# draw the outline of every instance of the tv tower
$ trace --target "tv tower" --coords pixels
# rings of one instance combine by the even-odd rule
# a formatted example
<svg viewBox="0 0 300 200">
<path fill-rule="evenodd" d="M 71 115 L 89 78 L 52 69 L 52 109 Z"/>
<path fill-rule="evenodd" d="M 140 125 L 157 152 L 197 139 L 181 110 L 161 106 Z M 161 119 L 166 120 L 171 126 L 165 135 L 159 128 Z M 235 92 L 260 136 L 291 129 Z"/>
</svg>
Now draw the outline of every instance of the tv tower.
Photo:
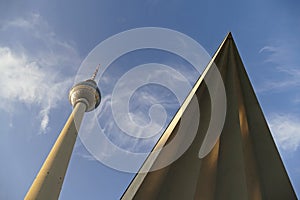
<svg viewBox="0 0 300 200">
<path fill-rule="evenodd" d="M 44 163 L 31 186 L 25 197 L 26 200 L 36 199 L 40 199 L 42 200 L 47 199 L 51 200 L 54 199 L 58 199 L 64 179 L 65 175 L 68 165 L 73 149 L 83 117 L 85 112 L 88 112 L 94 110 L 100 104 L 101 96 L 99 89 L 96 82 L 94 80 L 97 74 L 99 69 L 99 65 L 90 79 L 79 83 L 73 86 L 69 93 L 69 100 L 73 107 L 73 110 L 50 152 Z"/>
</svg>

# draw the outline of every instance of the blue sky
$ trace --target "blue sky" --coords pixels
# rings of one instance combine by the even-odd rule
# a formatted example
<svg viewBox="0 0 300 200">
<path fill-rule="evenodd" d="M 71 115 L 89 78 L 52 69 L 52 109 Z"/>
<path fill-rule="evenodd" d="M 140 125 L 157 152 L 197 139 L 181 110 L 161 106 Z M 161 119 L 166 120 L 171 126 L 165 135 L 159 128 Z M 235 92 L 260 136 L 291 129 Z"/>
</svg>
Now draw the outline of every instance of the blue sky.
<svg viewBox="0 0 300 200">
<path fill-rule="evenodd" d="M 212 0 L 208 1 L 150 0 L 140 1 L 136 0 L 124 1 L 43 1 L 13 1 L 0 1 L 0 140 L 0 199 L 19 199 L 23 198 L 71 111 L 71 107 L 68 101 L 68 90 L 72 86 L 78 68 L 89 52 L 102 41 L 115 34 L 132 28 L 152 26 L 173 29 L 190 36 L 202 45 L 211 56 L 228 32 L 232 32 L 240 53 L 272 132 L 296 192 L 300 196 L 300 165 L 299 161 L 300 147 L 300 59 L 299 55 L 300 49 L 300 2 L 295 0 L 279 1 L 220 1 Z M 120 172 L 105 166 L 91 157 L 78 138 L 75 146 L 61 194 L 59 199 L 118 199 L 132 179 L 133 174 Z M 110 113 L 110 97 L 113 86 L 121 75 L 135 65 L 151 61 L 172 65 L 193 83 L 198 75 L 184 61 L 169 54 L 148 50 L 123 56 L 110 66 L 99 83 L 103 97 L 98 118 L 109 119 Z M 151 104 L 159 102 L 167 108 L 169 120 L 179 105 L 173 94 L 165 88 L 152 85 L 137 92 L 132 98 L 131 108 L 134 113 L 134 119 L 140 123 L 147 123 L 148 118 L 145 112 Z M 111 121 L 98 120 L 112 133 L 107 136 L 113 141 L 117 141 L 119 131 Z M 140 103 L 147 99 L 145 104 Z"/>
</svg>

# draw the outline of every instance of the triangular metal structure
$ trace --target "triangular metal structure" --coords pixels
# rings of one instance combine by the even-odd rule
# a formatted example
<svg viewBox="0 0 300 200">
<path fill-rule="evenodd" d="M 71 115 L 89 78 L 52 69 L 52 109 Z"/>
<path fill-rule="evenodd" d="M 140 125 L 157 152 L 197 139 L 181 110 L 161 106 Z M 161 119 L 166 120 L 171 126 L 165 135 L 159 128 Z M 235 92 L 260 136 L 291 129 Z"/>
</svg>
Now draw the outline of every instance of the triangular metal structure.
<svg viewBox="0 0 300 200">
<path fill-rule="evenodd" d="M 121 199 L 158 199 L 165 200 L 202 199 L 206 200 L 219 199 L 241 200 L 246 199 L 287 199 L 291 200 L 297 198 L 275 144 L 262 111 L 230 32 L 220 46 L 205 71 L 209 71 L 213 62 L 219 69 L 224 83 L 227 99 L 227 110 L 223 129 L 219 138 L 213 148 L 207 156 L 201 159 L 198 156 L 209 122 L 211 109 L 210 104 L 210 96 L 203 77 L 199 78 L 198 82 L 192 90 L 197 97 L 201 113 L 201 119 L 198 130 L 193 142 L 180 158 L 171 164 L 161 169 L 144 173 L 143 168 L 152 167 L 160 163 L 160 158 L 169 155 L 160 154 L 154 158 L 150 155 L 123 195 Z M 188 101 L 184 112 L 174 117 L 169 126 L 155 147 L 167 144 L 177 132 L 177 127 L 184 117 L 188 117 L 191 124 L 199 123 L 193 116 L 193 112 L 189 108 L 190 104 Z M 188 129 L 185 134 L 189 134 Z"/>
</svg>

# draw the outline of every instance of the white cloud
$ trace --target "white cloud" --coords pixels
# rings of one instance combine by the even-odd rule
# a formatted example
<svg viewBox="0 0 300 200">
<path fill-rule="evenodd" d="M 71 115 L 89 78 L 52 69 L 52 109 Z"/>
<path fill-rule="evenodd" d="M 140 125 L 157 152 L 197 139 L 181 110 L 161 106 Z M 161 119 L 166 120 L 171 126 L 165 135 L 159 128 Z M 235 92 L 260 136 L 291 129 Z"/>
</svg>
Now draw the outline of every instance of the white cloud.
<svg viewBox="0 0 300 200">
<path fill-rule="evenodd" d="M 62 98 L 66 98 L 67 89 L 72 85 L 72 78 L 64 74 L 74 71 L 74 67 L 78 66 L 80 59 L 74 45 L 58 38 L 46 21 L 38 14 L 30 14 L 28 17 L 15 19 L 10 21 L 0 22 L 0 34 L 8 41 L 13 41 L 13 43 L 7 43 L 7 45 L 0 45 L 0 72 L 1 76 L 0 83 L 0 109 L 4 110 L 11 113 L 16 111 L 14 108 L 16 104 L 21 103 L 39 108 L 40 126 L 41 132 L 46 132 L 49 121 L 49 114 L 52 108 L 55 107 Z M 12 38 L 9 33 L 13 31 L 22 33 Z M 24 35 L 30 42 L 24 40 Z M 16 43 L 18 45 L 9 45 Z"/>
<path fill-rule="evenodd" d="M 80 62 L 80 58 L 73 42 L 68 40 L 59 38 L 59 36 L 55 33 L 53 29 L 40 15 L 35 13 L 31 13 L 25 17 L 21 17 L 8 21 L 0 21 L 0 31 L 2 32 L 1 36 L 6 37 L 5 40 L 13 41 L 9 44 L 14 44 L 19 49 L 13 48 L 17 52 L 26 52 L 26 54 L 31 56 L 43 66 L 45 65 L 50 66 L 63 66 L 67 65 L 71 63 L 76 63 Z M 10 37 L 12 31 L 13 33 L 14 31 L 13 38 Z"/>
<path fill-rule="evenodd" d="M 278 41 L 271 45 L 267 45 L 260 49 L 259 53 L 263 53 L 266 54 L 265 58 L 265 62 L 272 63 L 273 67 L 271 71 L 269 71 L 269 76 L 272 76 L 272 79 L 268 79 L 263 86 L 259 88 L 258 92 L 273 91 L 280 91 L 283 89 L 294 88 L 298 88 L 300 85 L 300 67 L 299 63 L 300 61 L 299 57 L 297 53 L 300 49 L 300 46 L 297 46 L 298 43 L 296 42 L 286 40 L 284 41 Z"/>
<path fill-rule="evenodd" d="M 40 15 L 35 13 L 31 13 L 30 16 L 31 20 L 30 21 L 26 19 L 22 18 L 16 18 L 12 20 L 4 22 L 1 27 L 1 30 L 6 30 L 12 27 L 16 27 L 24 29 L 33 29 L 35 25 L 40 23 Z"/>
<path fill-rule="evenodd" d="M 297 96 L 293 99 L 293 103 L 298 104 L 300 103 L 300 96 L 299 95 Z"/>
<path fill-rule="evenodd" d="M 282 89 L 297 88 L 300 86 L 300 69 L 288 67 L 276 67 L 275 69 L 278 77 L 279 76 L 281 77 L 279 78 L 274 78 L 265 82 L 263 86 L 258 89 L 259 92 L 272 91 L 276 91 L 278 92 L 284 90 Z"/>
<path fill-rule="evenodd" d="M 283 115 L 276 114 L 272 115 L 269 121 L 270 127 L 272 131 L 275 140 L 277 144 L 282 149 L 286 151 L 291 152 L 295 151 L 299 148 L 300 144 L 300 118 L 294 115 Z"/>
<path fill-rule="evenodd" d="M 59 77 L 55 74 L 51 75 L 53 71 L 40 67 L 37 62 L 31 62 L 26 55 L 19 56 L 15 54 L 7 47 L 0 47 L 0 72 L 1 76 L 0 83 L 0 108 L 9 112 L 15 112 L 14 107 L 15 103 L 24 103 L 30 105 L 36 105 L 41 107 L 40 115 L 42 120 L 41 123 L 41 131 L 45 131 L 49 121 L 49 117 L 48 116 L 51 108 L 57 104 L 57 103 L 63 95 L 70 84 L 70 79 L 61 81 Z"/>
<path fill-rule="evenodd" d="M 78 149 L 75 153 L 75 155 L 80 157 L 89 161 L 97 161 L 97 159 L 92 155 L 88 153 L 83 153 L 82 151 L 84 150 L 79 151 Z"/>
<path fill-rule="evenodd" d="M 259 53 L 267 55 L 265 61 L 267 62 L 271 62 L 280 66 L 290 66 L 296 63 L 298 65 L 298 55 L 298 51 L 300 47 L 299 45 L 298 38 L 284 38 L 284 39 L 273 41 L 270 44 L 263 47 L 259 50 Z"/>
<path fill-rule="evenodd" d="M 265 51 L 270 52 L 276 52 L 277 51 L 275 47 L 271 46 L 265 46 L 259 50 L 259 53 L 261 53 Z"/>
</svg>

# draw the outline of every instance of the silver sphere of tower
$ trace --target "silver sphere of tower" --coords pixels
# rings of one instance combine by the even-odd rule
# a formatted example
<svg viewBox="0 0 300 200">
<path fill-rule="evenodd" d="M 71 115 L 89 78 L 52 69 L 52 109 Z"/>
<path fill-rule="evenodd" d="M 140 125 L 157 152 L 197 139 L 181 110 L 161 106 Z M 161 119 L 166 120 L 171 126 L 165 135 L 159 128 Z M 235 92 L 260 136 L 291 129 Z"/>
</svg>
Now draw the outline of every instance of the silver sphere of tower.
<svg viewBox="0 0 300 200">
<path fill-rule="evenodd" d="M 69 100 L 73 107 L 75 107 L 76 103 L 81 102 L 85 103 L 86 105 L 86 112 L 88 112 L 94 110 L 100 103 L 101 99 L 101 95 L 98 87 L 95 81 L 91 79 L 88 79 L 88 80 L 81 82 L 73 86 L 69 93 Z"/>
<path fill-rule="evenodd" d="M 100 66 L 99 64 L 91 78 L 85 81 L 79 83 L 73 86 L 69 93 L 69 100 L 73 107 L 79 102 L 86 104 L 86 112 L 88 112 L 94 110 L 100 103 L 101 99 L 101 95 L 98 87 L 96 82 L 94 80 L 98 72 Z"/>
</svg>

